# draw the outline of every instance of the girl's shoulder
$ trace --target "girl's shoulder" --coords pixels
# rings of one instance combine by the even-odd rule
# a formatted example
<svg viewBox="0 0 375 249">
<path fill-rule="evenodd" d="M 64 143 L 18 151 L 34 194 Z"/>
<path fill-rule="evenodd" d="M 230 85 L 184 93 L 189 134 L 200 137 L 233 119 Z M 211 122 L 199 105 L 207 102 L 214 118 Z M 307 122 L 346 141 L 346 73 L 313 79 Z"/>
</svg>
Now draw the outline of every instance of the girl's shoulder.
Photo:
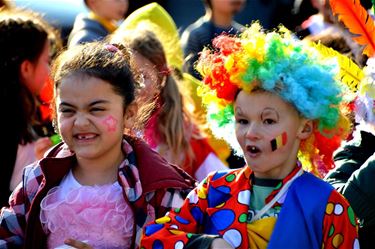
<svg viewBox="0 0 375 249">
<path fill-rule="evenodd" d="M 22 179 L 24 183 L 24 185 L 35 185 L 40 184 L 42 180 L 44 177 L 39 161 L 37 161 L 27 166 L 23 169 L 23 174 Z"/>
</svg>

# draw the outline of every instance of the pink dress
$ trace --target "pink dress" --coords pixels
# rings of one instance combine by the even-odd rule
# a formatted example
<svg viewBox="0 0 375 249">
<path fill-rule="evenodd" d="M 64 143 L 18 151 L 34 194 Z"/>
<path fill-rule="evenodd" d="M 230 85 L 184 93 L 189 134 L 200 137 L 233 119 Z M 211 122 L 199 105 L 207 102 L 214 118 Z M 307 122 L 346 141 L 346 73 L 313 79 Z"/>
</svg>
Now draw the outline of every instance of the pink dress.
<svg viewBox="0 0 375 249">
<path fill-rule="evenodd" d="M 118 182 L 112 184 L 100 186 L 82 186 L 75 180 L 71 171 L 63 180 L 60 185 L 51 189 L 41 203 L 41 212 L 40 217 L 44 230 L 49 234 L 48 239 L 48 248 L 54 248 L 63 245 L 65 239 L 72 238 L 77 240 L 84 241 L 95 248 L 111 249 L 120 248 L 130 248 L 132 240 L 134 219 L 131 208 L 124 199 L 122 189 Z"/>
</svg>

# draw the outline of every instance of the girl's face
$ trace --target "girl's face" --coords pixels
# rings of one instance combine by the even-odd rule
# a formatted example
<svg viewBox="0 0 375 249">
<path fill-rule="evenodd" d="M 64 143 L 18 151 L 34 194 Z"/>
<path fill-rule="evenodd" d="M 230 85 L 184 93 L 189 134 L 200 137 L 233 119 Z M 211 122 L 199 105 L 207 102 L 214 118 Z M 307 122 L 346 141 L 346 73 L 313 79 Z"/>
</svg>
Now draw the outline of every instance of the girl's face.
<svg viewBox="0 0 375 249">
<path fill-rule="evenodd" d="M 30 66 L 27 75 L 22 76 L 25 83 L 28 88 L 33 94 L 38 95 L 42 89 L 45 83 L 46 83 L 50 73 L 50 48 L 49 41 L 46 41 L 46 42 L 42 51 L 42 52 L 35 62 L 28 61 L 30 62 L 28 62 Z"/>
<path fill-rule="evenodd" d="M 81 76 L 69 76 L 62 79 L 60 87 L 57 91 L 56 106 L 57 112 L 58 128 L 63 139 L 70 149 L 75 152 L 78 159 L 83 158 L 87 160 L 96 160 L 110 157 L 115 158 L 121 153 L 121 144 L 123 136 L 123 132 L 130 108 L 124 108 L 123 101 L 123 97 L 116 93 L 111 85 L 107 82 L 98 78 L 79 75 Z"/>
<path fill-rule="evenodd" d="M 134 54 L 134 64 L 137 69 L 143 76 L 144 82 L 143 80 L 144 86 L 145 87 L 141 89 L 139 94 L 141 98 L 148 102 L 152 101 L 160 92 L 160 84 L 158 76 L 158 71 L 155 65 L 149 60 L 140 54 L 136 52 Z"/>
<path fill-rule="evenodd" d="M 304 138 L 304 126 L 307 121 L 299 117 L 298 113 L 291 105 L 284 101 L 279 96 L 270 93 L 257 91 L 249 94 L 242 90 L 238 95 L 234 104 L 234 108 L 236 124 L 235 127 L 237 139 L 243 151 L 247 163 L 254 173 L 257 178 L 281 179 L 291 172 L 296 164 L 298 150 L 301 138 Z"/>
</svg>

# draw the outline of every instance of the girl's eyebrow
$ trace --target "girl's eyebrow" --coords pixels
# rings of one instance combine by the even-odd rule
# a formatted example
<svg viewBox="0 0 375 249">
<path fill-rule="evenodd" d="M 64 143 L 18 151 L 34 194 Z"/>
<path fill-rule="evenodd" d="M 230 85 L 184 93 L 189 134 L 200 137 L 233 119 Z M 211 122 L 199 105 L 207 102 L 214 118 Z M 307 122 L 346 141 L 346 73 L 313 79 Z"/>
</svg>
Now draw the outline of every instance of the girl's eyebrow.
<svg viewBox="0 0 375 249">
<path fill-rule="evenodd" d="M 89 106 L 93 106 L 97 104 L 105 104 L 111 102 L 107 100 L 98 100 L 91 102 L 89 105 Z"/>
<path fill-rule="evenodd" d="M 105 104 L 110 102 L 107 100 L 98 100 L 91 102 L 88 106 L 90 107 L 95 105 L 98 104 Z M 64 102 L 64 101 L 60 103 L 60 106 L 64 106 L 75 107 L 74 105 L 67 102 Z"/>
</svg>

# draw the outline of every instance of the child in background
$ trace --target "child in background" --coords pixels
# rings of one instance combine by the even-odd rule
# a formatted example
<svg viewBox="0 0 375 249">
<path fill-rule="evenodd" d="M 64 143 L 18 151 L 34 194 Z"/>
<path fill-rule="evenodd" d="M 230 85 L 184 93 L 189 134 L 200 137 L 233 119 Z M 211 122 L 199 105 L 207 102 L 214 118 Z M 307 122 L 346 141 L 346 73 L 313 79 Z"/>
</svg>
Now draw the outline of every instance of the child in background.
<svg viewBox="0 0 375 249">
<path fill-rule="evenodd" d="M 190 190 L 194 184 L 194 180 L 177 167 L 172 166 L 140 140 L 123 134 L 124 129 L 133 127 L 136 113 L 135 92 L 138 84 L 130 66 L 130 54 L 127 49 L 110 44 L 91 43 L 73 47 L 60 55 L 55 62 L 53 71 L 56 124 L 63 141 L 49 151 L 45 158 L 24 169 L 23 181 L 13 193 L 10 202 L 10 208 L 2 208 L 0 216 L 0 245 L 9 247 L 40 248 L 54 248 L 65 244 L 78 248 L 138 248 L 141 228 L 145 223 L 163 215 L 172 207 L 178 207 L 182 204 L 184 190 Z"/>
<path fill-rule="evenodd" d="M 347 136 L 349 128 L 349 122 L 343 115 L 339 107 L 342 102 L 342 88 L 335 79 L 336 65 L 332 60 L 323 60 L 314 48 L 296 39 L 286 30 L 265 33 L 258 23 L 254 23 L 239 37 L 222 35 L 213 40 L 215 52 L 204 50 L 201 55 L 197 67 L 204 77 L 204 101 L 207 105 L 210 124 L 217 134 L 222 136 L 236 149 L 239 144 L 248 165 L 241 169 L 211 173 L 194 191 L 189 194 L 182 207 L 146 226 L 141 243 L 142 248 L 242 248 L 286 248 L 290 249 L 311 248 L 358 248 L 357 229 L 356 220 L 352 209 L 344 198 L 328 184 L 307 171 L 324 172 L 330 167 L 331 150 L 337 146 L 330 141 L 338 142 Z"/>
<path fill-rule="evenodd" d="M 345 143 L 335 152 L 334 159 L 336 167 L 328 173 L 325 179 L 336 189 L 346 197 L 360 221 L 359 234 L 359 239 L 361 248 L 369 249 L 374 247 L 375 243 L 375 152 L 375 83 L 375 58 L 370 58 L 367 62 L 367 66 L 363 69 L 366 77 L 362 80 L 355 103 L 354 113 L 357 124 L 355 128 L 353 139 Z"/>
<path fill-rule="evenodd" d="M 41 139 L 38 135 L 46 135 L 37 133 L 36 127 L 42 127 L 44 123 L 37 110 L 40 106 L 39 95 L 49 77 L 50 69 L 51 46 L 57 45 L 60 39 L 59 35 L 39 14 L 29 11 L 10 8 L 12 9 L 0 11 L 0 72 L 2 81 L 1 86 L 1 106 L 3 106 L 4 121 L 2 123 L 2 129 L 5 135 L 1 140 L 2 145 L 0 187 L 0 206 L 8 205 L 8 198 L 10 193 L 21 181 L 22 171 L 25 166 L 40 158 L 43 153 L 52 145 L 50 140 L 46 137 Z"/>
<path fill-rule="evenodd" d="M 68 47 L 70 47 L 82 43 L 97 41 L 101 40 L 111 33 L 116 30 L 117 26 L 116 22 L 124 18 L 129 6 L 128 0 L 84 0 L 85 4 L 90 11 L 88 15 L 84 14 L 80 14 L 76 17 L 73 28 L 69 36 L 68 41 Z"/>
<path fill-rule="evenodd" d="M 161 43 L 153 32 L 143 29 L 138 29 L 131 32 L 117 33 L 112 39 L 121 40 L 132 49 L 135 66 L 144 78 L 144 88 L 140 91 L 141 103 L 155 103 L 150 117 L 143 131 L 145 139 L 151 147 L 157 151 L 170 162 L 179 165 L 184 170 L 194 177 L 199 180 L 203 180 L 211 171 L 222 170 L 227 168 L 220 160 L 215 153 L 200 130 L 197 123 L 187 108 L 188 101 L 182 95 L 179 89 L 183 82 L 178 85 L 177 76 L 174 69 L 168 66 L 163 47 Z"/>
<path fill-rule="evenodd" d="M 184 57 L 186 58 L 184 70 L 198 79 L 202 79 L 200 75 L 194 68 L 194 64 L 198 58 L 198 53 L 206 46 L 210 46 L 213 38 L 214 38 L 224 32 L 226 33 L 233 34 L 239 33 L 244 27 L 240 24 L 234 21 L 234 17 L 243 7 L 246 1 L 244 0 L 202 0 L 205 8 L 205 15 L 201 17 L 192 24 L 187 27 L 182 34 L 181 38 L 181 42 L 184 53 Z"/>
<path fill-rule="evenodd" d="M 198 80 L 202 79 L 200 74 L 195 69 L 195 64 L 198 58 L 199 53 L 204 47 L 208 47 L 212 48 L 212 40 L 217 36 L 223 33 L 232 34 L 238 34 L 243 30 L 244 26 L 234 21 L 234 16 L 242 9 L 246 2 L 246 0 L 202 0 L 205 8 L 205 15 L 201 17 L 185 29 L 181 36 L 181 43 L 184 54 L 185 61 L 183 70 L 191 75 Z M 244 159 L 236 155 L 232 149 L 229 156 L 225 159 L 230 168 L 234 167 L 234 165 L 241 167 L 245 165 Z M 197 110 L 201 113 L 201 99 L 195 97 L 194 99 Z M 192 85 L 187 88 L 196 93 L 196 85 L 192 82 L 188 82 Z M 216 142 L 216 145 L 222 146 Z"/>
</svg>

